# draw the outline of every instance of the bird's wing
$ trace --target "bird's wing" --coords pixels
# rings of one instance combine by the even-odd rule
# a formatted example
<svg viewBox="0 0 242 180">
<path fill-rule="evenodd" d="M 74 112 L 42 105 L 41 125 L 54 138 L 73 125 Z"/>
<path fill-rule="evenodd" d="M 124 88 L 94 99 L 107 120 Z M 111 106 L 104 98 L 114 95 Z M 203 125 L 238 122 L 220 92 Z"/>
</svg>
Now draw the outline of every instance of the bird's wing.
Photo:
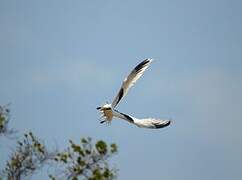
<svg viewBox="0 0 242 180">
<path fill-rule="evenodd" d="M 113 114 L 115 117 L 123 119 L 138 126 L 139 127 L 145 128 L 156 129 L 162 128 L 170 125 L 171 121 L 172 120 L 165 120 L 150 118 L 139 119 L 126 114 L 120 112 L 116 110 L 114 110 Z"/>
<path fill-rule="evenodd" d="M 131 116 L 120 112 L 116 110 L 113 111 L 113 116 L 118 118 L 123 119 L 131 123 L 134 123 L 134 120 L 135 118 Z"/>
<path fill-rule="evenodd" d="M 144 72 L 148 67 L 152 61 L 152 59 L 146 59 L 143 61 L 134 68 L 131 72 L 124 80 L 120 89 L 118 93 L 114 99 L 112 103 L 112 107 L 115 108 L 122 98 L 123 97 L 127 94 L 128 91 L 142 75 Z"/>
<path fill-rule="evenodd" d="M 144 119 L 140 119 L 140 120 L 136 122 L 137 126 L 141 127 L 146 128 L 156 129 L 163 128 L 170 125 L 171 121 L 172 120 L 165 120 L 150 118 L 146 118 Z"/>
</svg>

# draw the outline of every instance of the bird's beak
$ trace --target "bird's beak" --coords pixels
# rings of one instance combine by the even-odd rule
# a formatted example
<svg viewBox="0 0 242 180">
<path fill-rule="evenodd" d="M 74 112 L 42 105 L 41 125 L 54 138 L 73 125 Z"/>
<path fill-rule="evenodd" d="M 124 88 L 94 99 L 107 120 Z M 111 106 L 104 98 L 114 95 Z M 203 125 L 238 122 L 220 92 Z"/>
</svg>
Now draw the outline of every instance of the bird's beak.
<svg viewBox="0 0 242 180">
<path fill-rule="evenodd" d="M 95 108 L 98 110 L 99 110 L 102 108 L 100 107 Z"/>
<path fill-rule="evenodd" d="M 105 122 L 106 121 L 104 120 L 99 123 L 101 124 Z"/>
</svg>

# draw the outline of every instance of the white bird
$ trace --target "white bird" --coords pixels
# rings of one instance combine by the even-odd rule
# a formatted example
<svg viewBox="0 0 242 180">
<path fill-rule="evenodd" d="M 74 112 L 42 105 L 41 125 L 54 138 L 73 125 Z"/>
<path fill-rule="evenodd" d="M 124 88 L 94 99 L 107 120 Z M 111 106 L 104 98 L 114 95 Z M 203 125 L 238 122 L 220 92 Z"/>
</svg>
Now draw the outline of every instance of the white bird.
<svg viewBox="0 0 242 180">
<path fill-rule="evenodd" d="M 145 59 L 145 60 L 138 64 L 124 80 L 120 89 L 118 93 L 111 104 L 106 103 L 106 104 L 101 107 L 97 107 L 97 108 L 101 113 L 101 117 L 99 117 L 105 119 L 100 122 L 100 123 L 109 122 L 109 124 L 112 120 L 114 116 L 115 117 L 128 121 L 130 123 L 134 124 L 139 127 L 156 129 L 158 128 L 162 128 L 167 126 L 172 122 L 169 120 L 165 120 L 150 118 L 139 119 L 126 114 L 120 112 L 115 109 L 115 108 L 123 97 L 128 93 L 128 91 L 143 74 L 146 69 L 148 68 L 152 61 L 152 59 Z"/>
</svg>

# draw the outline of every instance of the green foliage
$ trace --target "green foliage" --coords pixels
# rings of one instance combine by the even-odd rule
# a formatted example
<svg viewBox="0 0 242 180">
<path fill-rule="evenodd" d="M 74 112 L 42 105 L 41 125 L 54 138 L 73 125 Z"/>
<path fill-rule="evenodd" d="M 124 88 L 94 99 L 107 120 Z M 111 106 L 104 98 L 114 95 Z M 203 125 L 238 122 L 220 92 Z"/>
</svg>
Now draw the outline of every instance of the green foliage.
<svg viewBox="0 0 242 180">
<path fill-rule="evenodd" d="M 1 113 L 0 115 L 0 129 L 3 129 L 6 122 L 5 118 Z"/>
<path fill-rule="evenodd" d="M 111 149 L 111 153 L 115 153 L 119 150 L 118 149 L 117 145 L 113 143 L 113 144 L 110 145 Z"/>
<path fill-rule="evenodd" d="M 107 152 L 107 146 L 105 142 L 103 141 L 98 141 L 96 144 L 96 150 L 97 150 L 99 154 L 106 154 Z"/>
<path fill-rule="evenodd" d="M 88 179 L 91 180 L 101 180 L 112 179 L 114 174 L 107 168 L 101 171 L 99 170 L 101 169 L 96 169 L 94 170 L 92 176 Z"/>
<path fill-rule="evenodd" d="M 95 180 L 109 180 L 116 179 L 116 169 L 111 169 L 108 164 L 108 159 L 116 153 L 118 148 L 116 144 L 107 145 L 104 141 L 100 140 L 93 144 L 91 137 L 85 138 L 81 138 L 80 143 L 75 143 L 71 140 L 69 140 L 69 145 L 67 149 L 63 151 L 49 151 L 43 143 L 31 132 L 24 134 L 22 140 L 18 141 L 15 149 L 10 156 L 9 160 L 7 161 L 4 169 L 0 173 L 0 180 L 7 179 L 14 180 L 29 179 L 35 172 L 40 170 L 43 166 L 47 165 L 52 170 L 57 173 L 54 175 L 50 174 L 48 178 L 52 180 L 61 179 L 76 180 L 80 179 Z M 0 106 L 0 135 L 5 135 L 13 133 L 14 131 L 8 129 L 7 127 L 9 120 L 9 110 L 4 106 Z"/>
<path fill-rule="evenodd" d="M 7 107 L 8 105 L 4 106 L 0 106 L 0 135 L 10 135 L 14 133 L 14 131 L 13 130 L 8 128 L 9 118 L 10 114 L 10 110 Z"/>
<path fill-rule="evenodd" d="M 49 152 L 46 148 L 44 144 L 40 142 L 40 140 L 30 132 L 26 134 L 25 133 L 22 141 L 17 141 L 17 145 L 16 149 L 12 154 L 9 161 L 7 161 L 5 169 L 3 171 L 3 176 L 7 179 L 16 180 L 25 179 L 29 177 L 47 163 L 52 165 L 52 169 L 56 169 L 55 172 L 59 171 L 58 175 L 49 175 L 50 180 L 63 179 L 69 179 L 74 180 L 78 179 L 101 180 L 107 180 L 116 179 L 116 170 L 109 168 L 108 159 L 117 152 L 117 148 L 116 144 L 111 144 L 109 147 L 104 141 L 100 140 L 93 144 L 91 138 L 82 138 L 79 144 L 74 143 L 71 139 L 69 142 L 70 144 L 66 151 L 60 152 Z"/>
<path fill-rule="evenodd" d="M 52 159 L 55 155 L 54 153 L 49 153 L 46 149 L 44 145 L 40 143 L 40 141 L 34 136 L 32 132 L 27 133 L 29 134 L 25 134 L 23 140 L 17 142 L 17 147 L 15 151 L 16 152 L 13 152 L 9 161 L 7 161 L 6 166 L 3 172 L 4 176 L 6 176 L 8 180 L 9 179 L 16 180 L 21 179 L 24 177 L 28 177 L 30 176 L 46 162 Z"/>
<path fill-rule="evenodd" d="M 84 179 L 97 180 L 116 179 L 116 169 L 110 169 L 108 165 L 107 161 L 111 156 L 117 152 L 117 147 L 114 143 L 109 146 L 103 141 L 97 141 L 93 147 L 92 138 L 82 138 L 79 145 L 75 143 L 71 140 L 69 141 L 70 147 L 65 151 L 61 153 L 58 153 L 54 160 L 58 163 L 62 163 L 62 172 L 64 172 L 64 177 L 68 177 L 68 179 L 74 180 L 79 178 Z M 50 175 L 50 179 L 57 178 L 52 175 Z M 57 177 L 62 178 L 58 174 Z"/>
</svg>

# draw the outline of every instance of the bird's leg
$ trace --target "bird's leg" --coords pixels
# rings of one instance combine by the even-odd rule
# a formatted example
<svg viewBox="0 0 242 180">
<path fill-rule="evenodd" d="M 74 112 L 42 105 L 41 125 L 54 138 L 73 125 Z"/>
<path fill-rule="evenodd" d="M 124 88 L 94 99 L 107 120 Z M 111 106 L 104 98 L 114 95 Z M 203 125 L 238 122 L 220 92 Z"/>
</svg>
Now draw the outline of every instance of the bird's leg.
<svg viewBox="0 0 242 180">
<path fill-rule="evenodd" d="M 105 121 L 106 120 L 102 120 L 101 122 L 100 120 L 100 124 L 104 123 Z"/>
<path fill-rule="evenodd" d="M 101 124 L 107 121 L 106 120 L 106 119 L 103 111 L 101 110 L 99 111 L 101 115 L 100 115 L 99 119 Z"/>
<path fill-rule="evenodd" d="M 107 123 L 107 125 L 111 125 L 111 121 L 106 121 Z"/>
</svg>

